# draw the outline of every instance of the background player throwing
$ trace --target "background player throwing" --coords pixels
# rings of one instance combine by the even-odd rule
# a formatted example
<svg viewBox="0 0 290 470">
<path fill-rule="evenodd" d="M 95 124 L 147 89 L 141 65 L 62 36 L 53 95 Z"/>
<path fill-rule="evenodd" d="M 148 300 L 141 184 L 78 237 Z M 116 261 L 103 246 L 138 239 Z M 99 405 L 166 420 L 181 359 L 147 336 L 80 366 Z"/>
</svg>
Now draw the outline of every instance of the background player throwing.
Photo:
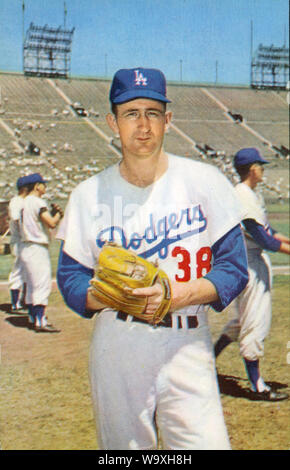
<svg viewBox="0 0 290 470">
<path fill-rule="evenodd" d="M 264 353 L 264 341 L 270 330 L 271 318 L 271 295 L 272 275 L 270 259 L 265 251 L 281 252 L 290 255 L 290 242 L 289 238 L 277 232 L 269 225 L 263 199 L 254 192 L 258 183 L 262 181 L 264 165 L 269 163 L 262 157 L 256 148 L 243 148 L 235 155 L 234 162 L 235 167 L 241 179 L 241 183 L 236 186 L 236 192 L 245 209 L 243 224 L 247 247 L 249 270 L 249 281 L 247 287 L 237 298 L 235 304 L 236 309 L 235 318 L 226 325 L 220 337 L 215 345 L 215 352 L 216 358 L 225 347 L 233 341 L 239 341 L 241 355 L 244 361 L 246 369 L 251 385 L 251 391 L 250 398 L 254 400 L 279 401 L 288 398 L 288 394 L 275 391 L 265 384 L 260 372 L 259 359 Z"/>
</svg>

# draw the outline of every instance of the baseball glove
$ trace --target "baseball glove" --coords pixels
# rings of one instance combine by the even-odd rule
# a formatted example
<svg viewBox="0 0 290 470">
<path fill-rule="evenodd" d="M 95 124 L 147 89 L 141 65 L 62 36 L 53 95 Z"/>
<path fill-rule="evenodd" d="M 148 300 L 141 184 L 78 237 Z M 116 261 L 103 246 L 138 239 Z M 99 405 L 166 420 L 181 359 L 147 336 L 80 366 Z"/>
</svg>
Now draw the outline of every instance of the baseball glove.
<svg viewBox="0 0 290 470">
<path fill-rule="evenodd" d="M 108 243 L 103 246 L 100 254 L 98 264 L 95 271 L 95 276 L 90 282 L 92 287 L 91 292 L 101 302 L 117 310 L 119 310 L 145 321 L 149 318 L 144 315 L 147 302 L 147 297 L 139 297 L 132 294 L 133 289 L 153 286 L 155 283 L 159 282 L 163 289 L 163 300 L 155 313 L 149 323 L 154 324 L 160 323 L 169 310 L 171 302 L 171 294 L 170 283 L 166 273 L 150 262 L 142 258 L 131 251 L 123 248 L 115 244 Z"/>
<path fill-rule="evenodd" d="M 54 203 L 51 204 L 51 208 L 50 212 L 53 218 L 58 211 L 61 217 L 62 218 L 64 214 L 63 213 L 63 209 L 62 211 L 61 207 Z"/>
</svg>

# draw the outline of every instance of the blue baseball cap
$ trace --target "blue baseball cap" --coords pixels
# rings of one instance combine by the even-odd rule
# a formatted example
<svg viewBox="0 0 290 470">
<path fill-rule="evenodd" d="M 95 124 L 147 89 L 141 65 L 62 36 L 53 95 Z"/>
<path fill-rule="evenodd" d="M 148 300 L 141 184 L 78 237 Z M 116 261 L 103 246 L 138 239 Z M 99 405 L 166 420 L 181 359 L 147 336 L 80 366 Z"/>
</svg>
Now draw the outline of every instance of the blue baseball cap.
<svg viewBox="0 0 290 470">
<path fill-rule="evenodd" d="M 25 186 L 25 177 L 19 177 L 17 180 L 16 185 L 18 189 L 23 188 L 21 187 Z"/>
<path fill-rule="evenodd" d="M 110 102 L 116 104 L 120 104 L 138 98 L 146 98 L 164 102 L 171 102 L 166 95 L 166 80 L 164 74 L 159 70 L 139 67 L 132 69 L 121 69 L 115 73 L 110 90 Z"/>
<path fill-rule="evenodd" d="M 23 177 L 24 183 L 23 185 L 26 185 L 36 183 L 41 183 L 46 184 L 47 182 L 47 180 L 43 179 L 43 177 L 38 173 L 34 173 Z"/>
<path fill-rule="evenodd" d="M 269 162 L 262 157 L 258 149 L 254 148 L 243 148 L 237 152 L 234 158 L 234 166 L 237 167 L 250 164 L 251 163 L 269 164 L 271 162 Z"/>
</svg>

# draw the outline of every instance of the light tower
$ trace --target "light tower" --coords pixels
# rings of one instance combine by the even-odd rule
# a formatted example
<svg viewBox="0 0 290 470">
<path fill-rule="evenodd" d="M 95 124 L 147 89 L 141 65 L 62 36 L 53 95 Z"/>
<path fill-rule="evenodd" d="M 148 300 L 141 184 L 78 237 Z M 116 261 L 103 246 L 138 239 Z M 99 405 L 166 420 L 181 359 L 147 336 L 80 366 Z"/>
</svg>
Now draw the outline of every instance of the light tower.
<svg viewBox="0 0 290 470">
<path fill-rule="evenodd" d="M 58 28 L 47 26 L 38 26 L 31 23 L 25 37 L 23 47 L 23 67 L 24 75 L 41 77 L 64 78 L 68 78 L 70 70 L 70 59 L 72 38 L 75 28 L 70 29 L 66 29 L 60 26 Z"/>
<path fill-rule="evenodd" d="M 251 59 L 251 88 L 260 88 L 267 89 L 265 88 L 278 89 L 286 89 L 289 73 L 289 49 L 284 45 L 281 47 L 277 47 L 273 45 L 267 46 L 260 44 L 256 52 Z"/>
</svg>

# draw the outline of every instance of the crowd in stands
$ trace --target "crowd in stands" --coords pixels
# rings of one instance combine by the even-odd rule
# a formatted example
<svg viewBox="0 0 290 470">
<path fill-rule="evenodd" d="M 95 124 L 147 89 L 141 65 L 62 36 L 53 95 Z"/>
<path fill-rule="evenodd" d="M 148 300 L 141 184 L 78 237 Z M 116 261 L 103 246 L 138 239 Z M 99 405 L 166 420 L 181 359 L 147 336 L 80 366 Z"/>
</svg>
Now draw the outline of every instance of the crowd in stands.
<svg viewBox="0 0 290 470">
<path fill-rule="evenodd" d="M 46 121 L 46 125 L 35 119 L 27 119 L 19 117 L 12 121 L 11 148 L 0 147 L 0 169 L 3 176 L 0 182 L 0 198 L 9 199 L 12 195 L 14 182 L 10 182 L 4 176 L 6 170 L 17 168 L 17 176 L 22 176 L 32 171 L 32 167 L 44 167 L 42 171 L 48 180 L 55 180 L 54 192 L 45 194 L 47 199 L 67 199 L 76 183 L 101 170 L 103 165 L 99 165 L 98 157 L 92 158 L 84 164 L 73 164 L 63 167 L 60 163 L 62 155 L 70 153 L 75 156 L 76 152 L 74 141 L 78 136 L 71 134 L 71 142 L 55 142 L 50 134 L 58 125 L 58 120 L 72 115 L 76 118 L 98 118 L 101 114 L 92 107 L 88 109 L 77 101 L 60 109 L 53 107 L 50 112 L 50 117 L 57 120 L 53 122 Z M 232 155 L 227 154 L 223 149 L 216 150 L 213 146 L 207 143 L 196 143 L 194 158 L 201 158 L 217 166 L 235 185 L 238 180 L 237 175 L 232 163 Z M 289 195 L 289 185 L 285 193 L 285 187 L 281 178 L 273 184 L 264 179 L 263 189 L 282 200 Z M 283 145 L 271 145 L 277 159 L 289 159 L 289 149 Z M 4 119 L 5 113 L 8 106 L 8 98 L 2 95 L 0 105 L 0 118 Z M 238 124 L 243 123 L 244 117 L 239 113 L 228 111 L 228 115 Z M 111 138 L 110 142 L 113 147 L 120 150 L 120 142 L 115 138 Z M 42 141 L 39 141 L 37 133 L 42 130 Z M 47 136 L 43 140 L 43 131 Z M 33 139 L 32 133 L 35 133 L 35 139 Z"/>
</svg>

